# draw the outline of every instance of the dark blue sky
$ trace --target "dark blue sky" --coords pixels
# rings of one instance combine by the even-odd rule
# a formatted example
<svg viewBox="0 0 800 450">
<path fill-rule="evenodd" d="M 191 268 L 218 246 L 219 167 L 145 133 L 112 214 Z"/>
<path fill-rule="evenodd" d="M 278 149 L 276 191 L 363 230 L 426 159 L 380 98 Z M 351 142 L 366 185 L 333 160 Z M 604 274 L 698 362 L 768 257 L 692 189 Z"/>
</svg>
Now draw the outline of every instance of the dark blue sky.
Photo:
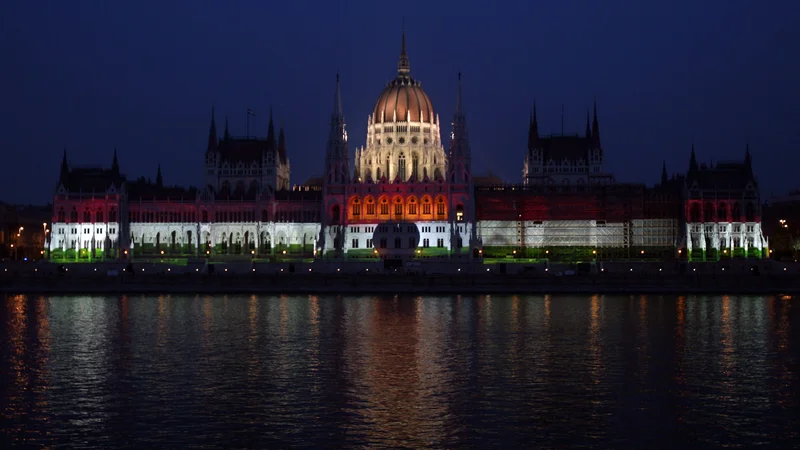
<svg viewBox="0 0 800 450">
<path fill-rule="evenodd" d="M 417 1 L 390 2 L 142 1 L 44 0 L 9 2 L 0 17 L 2 107 L 0 111 L 4 171 L 0 181 L 0 200 L 45 203 L 52 194 L 64 145 L 74 165 L 109 165 L 116 145 L 122 169 L 129 177 L 154 176 L 160 162 L 166 183 L 200 185 L 210 109 L 215 104 L 219 127 L 228 113 L 233 135 L 245 135 L 246 107 L 257 111 L 250 132 L 265 135 L 269 107 L 285 126 L 294 184 L 321 172 L 336 73 L 339 69 L 351 151 L 365 141 L 366 119 L 385 83 L 394 77 L 404 14 L 412 75 L 421 80 L 443 122 L 448 124 L 453 111 L 457 71 L 462 71 L 475 170 L 493 172 L 510 181 L 520 181 L 529 113 L 535 98 L 542 132 L 560 132 L 562 103 L 566 132 L 583 131 L 586 112 L 596 96 L 607 166 L 622 181 L 656 182 L 664 159 L 670 171 L 685 171 L 693 138 L 701 162 L 743 158 L 745 141 L 749 139 L 764 197 L 799 187 L 796 177 L 800 146 L 800 4 L 797 0 L 747 1 L 742 0 L 656 1 L 628 0 L 539 2 Z"/>
</svg>

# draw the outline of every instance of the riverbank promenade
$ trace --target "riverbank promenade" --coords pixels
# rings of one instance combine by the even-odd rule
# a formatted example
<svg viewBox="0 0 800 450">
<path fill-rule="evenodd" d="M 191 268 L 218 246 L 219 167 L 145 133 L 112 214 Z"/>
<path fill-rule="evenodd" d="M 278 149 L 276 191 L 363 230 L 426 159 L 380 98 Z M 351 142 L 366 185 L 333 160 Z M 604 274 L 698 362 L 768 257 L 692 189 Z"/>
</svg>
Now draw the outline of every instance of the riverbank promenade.
<svg viewBox="0 0 800 450">
<path fill-rule="evenodd" d="M 728 264 L 622 263 L 604 263 L 584 272 L 577 272 L 568 267 L 551 266 L 489 265 L 474 262 L 419 265 L 389 268 L 379 263 L 324 262 L 267 264 L 239 263 L 209 265 L 199 261 L 179 266 L 154 262 L 126 264 L 120 263 L 72 264 L 38 263 L 34 264 L 6 263 L 0 266 L 0 292 L 12 294 L 193 294 L 427 294 L 553 294 L 558 293 L 615 294 L 800 294 L 800 265 L 778 263 L 771 261 L 743 262 Z"/>
</svg>

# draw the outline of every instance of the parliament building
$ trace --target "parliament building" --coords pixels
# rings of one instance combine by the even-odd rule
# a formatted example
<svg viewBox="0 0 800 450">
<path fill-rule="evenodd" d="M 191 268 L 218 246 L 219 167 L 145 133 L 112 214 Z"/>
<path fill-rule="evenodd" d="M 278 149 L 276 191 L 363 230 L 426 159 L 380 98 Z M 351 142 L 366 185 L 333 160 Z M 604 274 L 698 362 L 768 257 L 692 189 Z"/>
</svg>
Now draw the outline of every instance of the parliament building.
<svg viewBox="0 0 800 450">
<path fill-rule="evenodd" d="M 109 169 L 70 167 L 65 149 L 54 196 L 51 232 L 45 245 L 51 259 L 66 261 L 90 259 L 242 257 L 269 260 L 284 258 L 542 258 L 576 261 L 635 258 L 714 260 L 739 257 L 760 258 L 768 254 L 767 241 L 761 230 L 759 192 L 748 147 L 741 161 L 699 165 L 692 145 L 685 173 L 669 175 L 663 166 L 659 185 L 617 183 L 604 166 L 604 154 L 596 105 L 581 134 L 540 135 L 535 107 L 529 121 L 527 148 L 521 143 L 522 179 L 509 183 L 491 176 L 480 176 L 474 171 L 460 74 L 455 90 L 455 113 L 447 129 L 451 134 L 445 149 L 440 119 L 420 81 L 412 77 L 404 35 L 395 78 L 382 89 L 369 116 L 365 145 L 351 153 L 337 77 L 321 176 L 300 184 L 290 184 L 290 160 L 283 128 L 276 133 L 271 116 L 266 137 L 232 137 L 226 124 L 220 136 L 212 109 L 204 161 L 204 186 L 195 189 L 164 184 L 159 167 L 155 180 L 126 178 L 121 172 L 115 150 Z"/>
</svg>

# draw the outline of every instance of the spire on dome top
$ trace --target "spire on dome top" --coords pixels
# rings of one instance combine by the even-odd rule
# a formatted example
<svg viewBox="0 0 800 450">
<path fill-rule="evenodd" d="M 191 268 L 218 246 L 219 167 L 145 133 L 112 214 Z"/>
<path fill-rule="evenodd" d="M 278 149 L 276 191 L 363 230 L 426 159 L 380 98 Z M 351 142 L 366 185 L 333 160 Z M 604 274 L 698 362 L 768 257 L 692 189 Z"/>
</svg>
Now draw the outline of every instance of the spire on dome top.
<svg viewBox="0 0 800 450">
<path fill-rule="evenodd" d="M 217 148 L 217 138 L 215 122 L 215 118 L 214 107 L 212 106 L 210 127 L 209 129 L 209 133 L 207 151 L 211 151 Z"/>
<path fill-rule="evenodd" d="M 398 63 L 398 75 L 403 77 L 407 77 L 410 72 L 410 64 L 407 53 L 406 47 L 404 19 L 403 17 L 402 34 L 401 47 L 401 51 Z"/>
</svg>

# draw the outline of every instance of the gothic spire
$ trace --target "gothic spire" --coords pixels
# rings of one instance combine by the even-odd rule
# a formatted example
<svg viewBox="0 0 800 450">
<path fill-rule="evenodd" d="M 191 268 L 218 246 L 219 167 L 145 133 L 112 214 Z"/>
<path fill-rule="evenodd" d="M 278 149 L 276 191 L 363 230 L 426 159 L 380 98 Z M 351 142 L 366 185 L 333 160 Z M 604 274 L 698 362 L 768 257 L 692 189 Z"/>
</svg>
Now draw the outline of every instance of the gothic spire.
<svg viewBox="0 0 800 450">
<path fill-rule="evenodd" d="M 268 127 L 267 144 L 271 149 L 276 149 L 276 143 L 272 108 L 270 108 L 269 121 Z"/>
<path fill-rule="evenodd" d="M 600 142 L 599 123 L 597 113 L 597 109 L 596 102 L 595 100 L 594 105 L 592 129 L 592 140 L 595 148 L 601 148 Z"/>
<path fill-rule="evenodd" d="M 210 126 L 209 129 L 209 133 L 207 151 L 211 151 L 217 148 L 217 138 L 215 122 L 215 118 L 214 107 L 212 106 Z"/>
<path fill-rule="evenodd" d="M 457 90 L 456 103 L 456 109 L 455 107 L 456 114 L 461 114 L 463 113 L 462 108 L 462 93 L 461 78 L 461 74 L 459 71 L 458 76 Z"/>
<path fill-rule="evenodd" d="M 112 172 L 116 175 L 119 175 L 120 171 L 119 172 L 119 167 L 116 147 L 114 148 L 114 152 L 113 159 L 111 168 Z"/>
<path fill-rule="evenodd" d="M 746 143 L 745 163 L 745 167 L 751 177 L 753 173 L 752 162 L 751 154 L 749 148 L 749 143 L 750 142 Z"/>
<path fill-rule="evenodd" d="M 279 129 L 278 146 L 278 155 L 282 163 L 286 163 L 286 142 L 285 138 L 284 129 L 282 124 Z"/>
<path fill-rule="evenodd" d="M 156 184 L 158 187 L 162 187 L 163 185 L 163 181 L 160 164 L 158 166 L 156 178 Z"/>
<path fill-rule="evenodd" d="M 539 143 L 538 128 L 538 122 L 536 110 L 536 103 L 534 100 L 534 104 L 531 118 L 529 122 L 529 126 L 528 147 L 530 149 L 538 148 Z"/>
<path fill-rule="evenodd" d="M 65 145 L 63 152 L 60 174 L 62 178 L 65 178 L 69 173 L 69 168 L 67 160 L 67 152 L 66 147 Z"/>
<path fill-rule="evenodd" d="M 586 139 L 591 139 L 592 137 L 592 133 L 590 125 L 590 113 L 587 109 L 586 129 L 585 132 Z"/>
<path fill-rule="evenodd" d="M 410 64 L 406 49 L 405 29 L 404 22 L 404 17 L 403 19 L 402 31 L 401 46 L 401 51 L 398 63 L 398 75 L 402 77 L 407 77 L 410 72 Z"/>
<path fill-rule="evenodd" d="M 336 85 L 333 114 L 340 117 L 343 117 L 343 110 L 341 97 L 340 84 L 340 77 L 337 71 L 336 78 Z"/>
<path fill-rule="evenodd" d="M 458 77 L 458 84 L 456 97 L 456 110 L 454 114 L 452 136 L 450 143 L 449 177 L 452 182 L 463 183 L 469 182 L 471 178 L 471 153 L 469 143 L 465 112 L 464 114 L 461 83 L 461 75 L 459 72 Z"/>
</svg>

